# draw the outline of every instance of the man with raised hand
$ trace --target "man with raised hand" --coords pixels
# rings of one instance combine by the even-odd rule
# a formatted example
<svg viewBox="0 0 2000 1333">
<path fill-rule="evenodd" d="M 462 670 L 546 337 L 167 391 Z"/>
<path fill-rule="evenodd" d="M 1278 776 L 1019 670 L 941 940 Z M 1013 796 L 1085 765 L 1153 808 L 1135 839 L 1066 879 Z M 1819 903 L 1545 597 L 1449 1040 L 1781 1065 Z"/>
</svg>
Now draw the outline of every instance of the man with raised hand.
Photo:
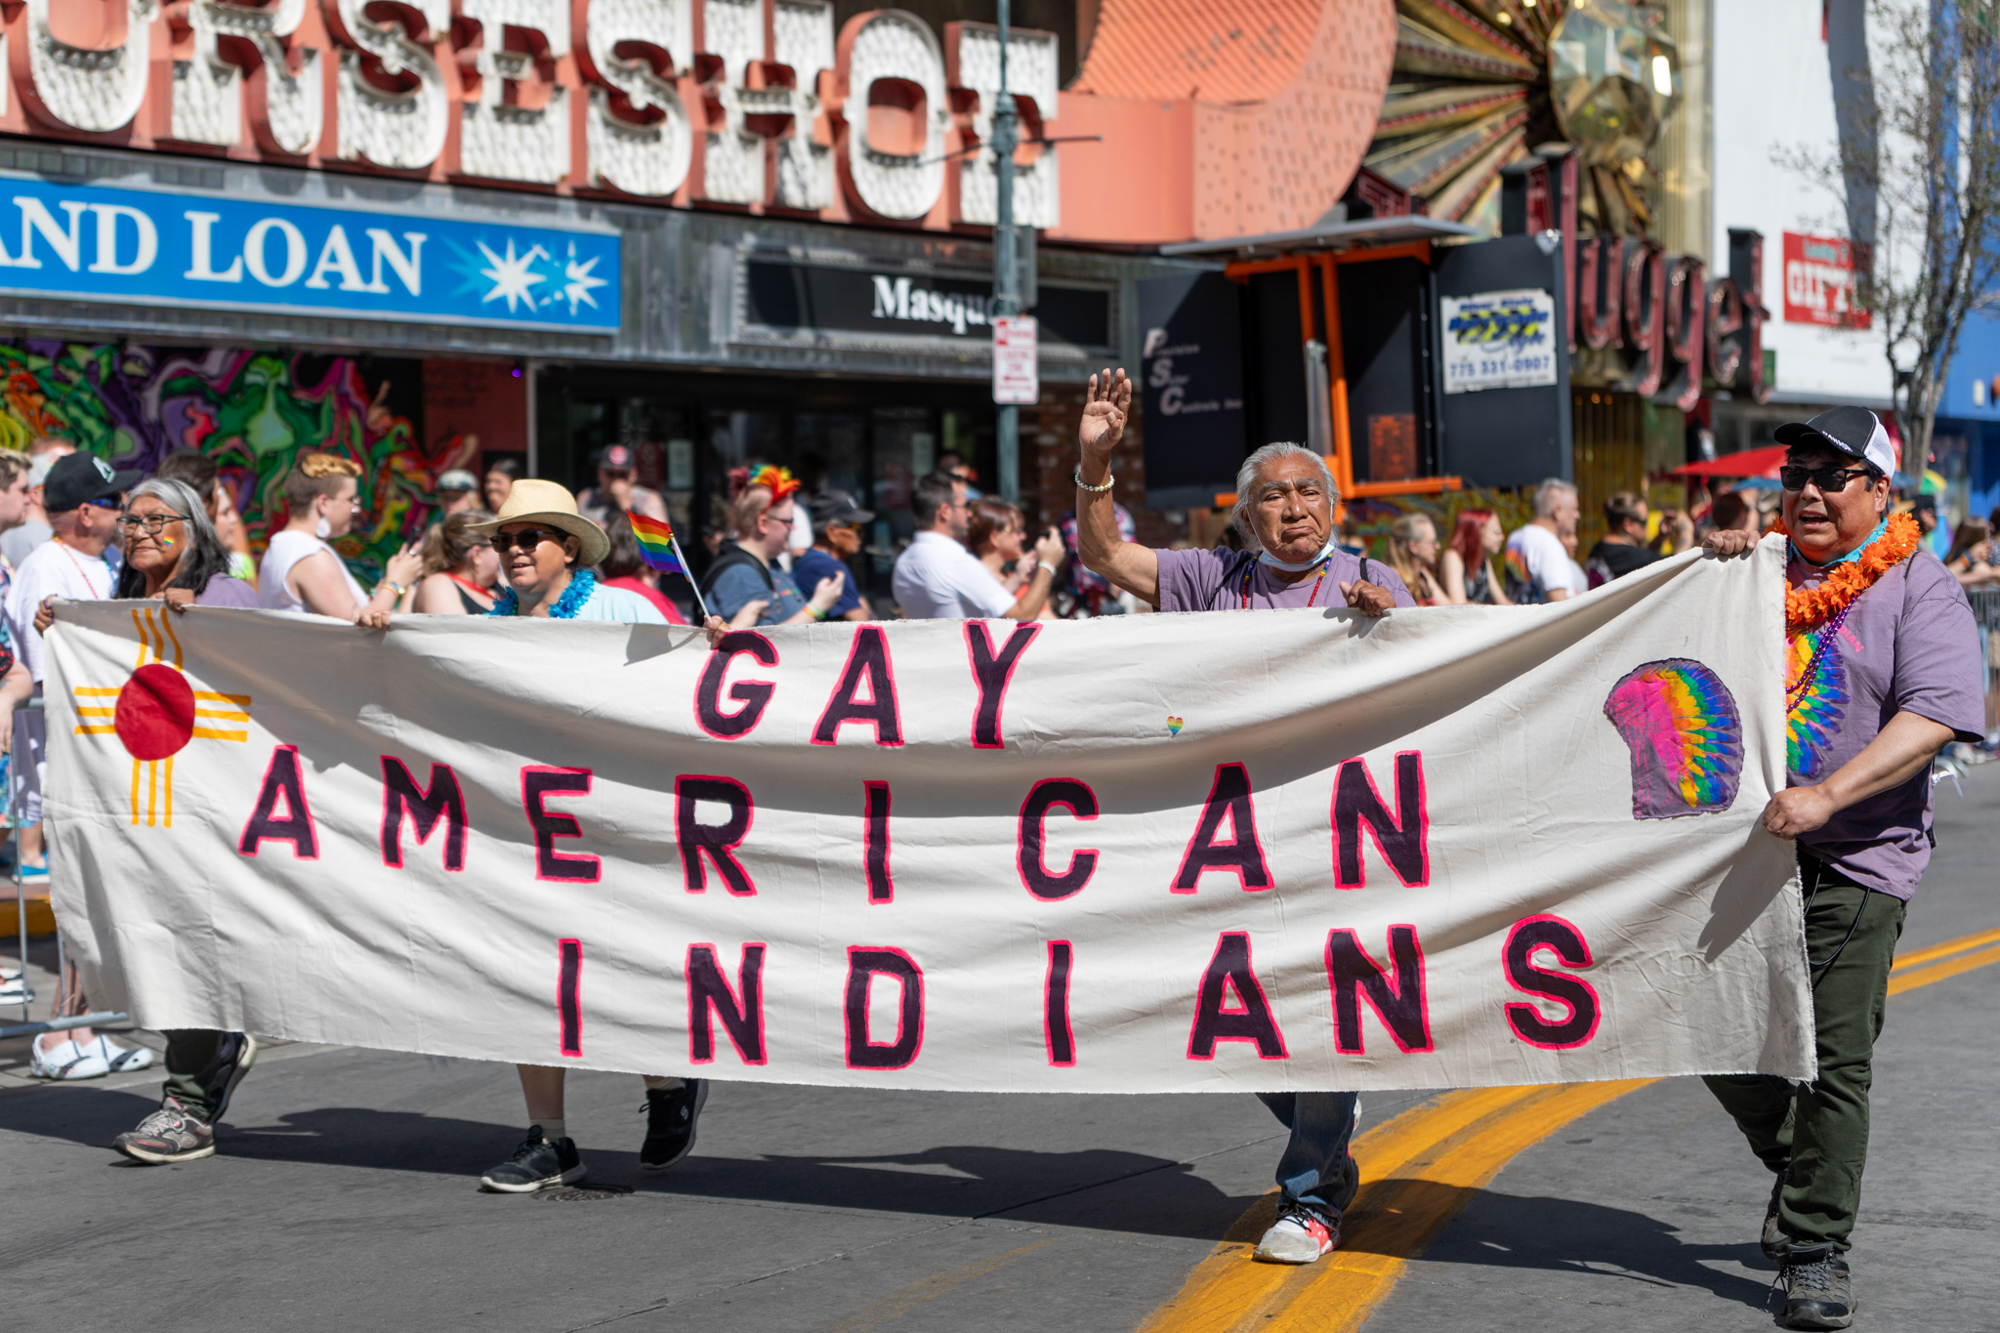
<svg viewBox="0 0 2000 1333">
<path fill-rule="evenodd" d="M 1251 550 L 1156 550 L 1122 539 L 1114 510 L 1110 462 L 1126 423 L 1133 389 L 1123 369 L 1090 377 L 1079 437 L 1081 459 L 1075 472 L 1078 550 L 1084 565 L 1163 612 L 1311 607 L 1353 608 L 1373 618 L 1414 602 L 1393 570 L 1340 549 L 1334 516 L 1339 494 L 1323 458 L 1296 443 L 1269 443 L 1248 456 L 1239 472 L 1233 521 Z M 1341 1216 L 1359 1188 L 1358 1168 L 1348 1150 L 1359 1105 L 1353 1092 L 1258 1093 L 1291 1134 L 1275 1172 L 1280 1195 L 1276 1221 L 1264 1234 L 1254 1256 L 1264 1262 L 1311 1264 L 1338 1245 Z"/>
<path fill-rule="evenodd" d="M 1762 812 L 1765 831 L 1797 842 L 1818 1056 L 1818 1076 L 1806 1084 L 1764 1075 L 1709 1076 L 1705 1081 L 1775 1177 L 1760 1240 L 1766 1256 L 1780 1265 L 1790 1328 L 1849 1328 L 1856 1307 L 1847 1262 L 1867 1151 L 1873 1046 L 1884 1023 L 1888 977 L 1909 900 L 1931 856 L 1931 761 L 1951 739 L 1977 743 L 1985 725 L 1979 636 L 1968 601 L 1953 575 L 1921 544 L 1918 524 L 1907 515 L 1887 513 L 1897 455 L 1880 421 L 1866 409 L 1845 407 L 1776 428 L 1775 439 L 1786 446 L 1780 532 L 1787 535 L 1787 783 Z M 1712 556 L 1746 554 L 1759 540 L 1753 532 L 1719 529 L 1703 541 Z"/>
</svg>

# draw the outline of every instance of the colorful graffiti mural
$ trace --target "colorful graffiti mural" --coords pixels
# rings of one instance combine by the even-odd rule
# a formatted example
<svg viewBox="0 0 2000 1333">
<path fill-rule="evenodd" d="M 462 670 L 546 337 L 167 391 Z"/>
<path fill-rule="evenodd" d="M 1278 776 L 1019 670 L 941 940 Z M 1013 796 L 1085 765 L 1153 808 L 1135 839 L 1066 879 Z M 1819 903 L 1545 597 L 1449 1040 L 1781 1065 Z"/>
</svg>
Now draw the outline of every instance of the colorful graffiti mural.
<svg viewBox="0 0 2000 1333">
<path fill-rule="evenodd" d="M 316 449 L 349 458 L 364 468 L 361 496 L 368 518 L 336 547 L 364 583 L 377 577 L 387 558 L 426 528 L 436 504 L 435 479 L 443 470 L 464 464 L 458 436 L 427 446 L 418 423 L 389 409 L 391 382 L 381 377 L 371 386 L 358 359 L 239 348 L 194 350 L 20 339 L 0 344 L 0 444 L 24 450 L 37 436 L 56 436 L 119 466 L 151 470 L 172 449 L 194 446 L 215 461 L 245 523 L 254 550 L 261 552 L 270 531 L 285 522 L 282 482 L 300 453 Z"/>
</svg>

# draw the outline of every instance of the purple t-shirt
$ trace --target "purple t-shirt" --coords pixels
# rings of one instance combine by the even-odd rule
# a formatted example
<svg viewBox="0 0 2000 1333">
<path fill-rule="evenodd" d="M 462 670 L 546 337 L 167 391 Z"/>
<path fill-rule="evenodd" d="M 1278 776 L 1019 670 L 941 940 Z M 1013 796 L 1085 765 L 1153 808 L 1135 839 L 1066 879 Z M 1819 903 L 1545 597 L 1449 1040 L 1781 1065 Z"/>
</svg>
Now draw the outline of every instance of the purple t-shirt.
<svg viewBox="0 0 2000 1333">
<path fill-rule="evenodd" d="M 211 578 L 204 589 L 195 598 L 195 605 L 260 609 L 262 605 L 256 589 L 247 581 L 225 574 L 218 574 Z"/>
<path fill-rule="evenodd" d="M 1788 786 L 1817 785 L 1857 755 L 1898 712 L 1907 710 L 1952 728 L 1960 741 L 1976 742 L 1984 736 L 1984 673 L 1976 623 L 1963 589 L 1933 553 L 1920 548 L 1909 560 L 1886 572 L 1853 602 L 1843 625 L 1815 666 L 1812 660 L 1825 629 L 1793 637 L 1788 644 L 1788 694 L 1811 668 L 1802 699 L 1787 718 Z M 1836 814 L 1825 826 L 1798 839 L 1802 847 L 1861 884 L 1908 901 L 1930 858 L 1931 784 L 1928 767 L 1907 781 Z M 1824 578 L 1823 571 L 1795 557 L 1786 569 L 1790 586 L 1813 586 Z"/>
<path fill-rule="evenodd" d="M 1160 612 L 1242 609 L 1262 609 L 1348 606 L 1338 584 L 1362 578 L 1389 591 L 1397 607 L 1413 607 L 1414 600 L 1392 567 L 1370 559 L 1363 574 L 1362 559 L 1338 548 L 1331 556 L 1323 579 L 1317 573 L 1287 584 L 1277 578 L 1250 554 L 1219 547 L 1212 550 L 1157 550 Z M 1244 572 L 1249 571 L 1246 608 Z"/>
</svg>

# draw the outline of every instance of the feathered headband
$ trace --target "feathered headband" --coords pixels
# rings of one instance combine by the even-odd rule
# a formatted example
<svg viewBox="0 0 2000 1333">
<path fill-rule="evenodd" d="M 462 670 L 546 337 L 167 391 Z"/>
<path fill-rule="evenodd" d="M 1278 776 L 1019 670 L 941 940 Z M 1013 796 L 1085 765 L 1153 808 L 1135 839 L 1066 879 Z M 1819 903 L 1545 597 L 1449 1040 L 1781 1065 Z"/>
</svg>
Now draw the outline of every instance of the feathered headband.
<svg viewBox="0 0 2000 1333">
<path fill-rule="evenodd" d="M 744 468 L 733 469 L 729 474 L 733 498 L 754 487 L 765 487 L 771 494 L 770 505 L 775 505 L 800 490 L 801 484 L 786 468 L 765 464 L 754 469 Z"/>
</svg>

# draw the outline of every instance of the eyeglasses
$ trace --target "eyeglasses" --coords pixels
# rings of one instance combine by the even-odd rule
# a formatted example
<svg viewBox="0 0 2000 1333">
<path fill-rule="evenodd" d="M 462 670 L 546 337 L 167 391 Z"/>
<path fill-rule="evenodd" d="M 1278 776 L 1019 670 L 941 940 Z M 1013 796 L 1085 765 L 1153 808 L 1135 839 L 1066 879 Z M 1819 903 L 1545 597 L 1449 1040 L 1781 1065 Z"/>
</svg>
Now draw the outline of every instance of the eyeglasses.
<svg viewBox="0 0 2000 1333">
<path fill-rule="evenodd" d="M 514 533 L 495 533 L 490 540 L 494 551 L 504 554 L 516 546 L 521 550 L 531 552 L 541 543 L 545 541 L 560 543 L 566 534 L 542 529 L 530 529 Z"/>
<path fill-rule="evenodd" d="M 1780 468 L 1780 481 L 1785 490 L 1794 492 L 1803 491 L 1808 481 L 1824 493 L 1837 493 L 1843 491 L 1854 477 L 1870 475 L 1871 469 L 1863 467 L 1855 468 L 1843 468 L 1837 465 L 1810 467 L 1798 465 L 1786 465 Z"/>
<path fill-rule="evenodd" d="M 123 514 L 118 521 L 118 526 L 127 533 L 136 533 L 142 529 L 146 534 L 157 536 L 169 522 L 185 521 L 188 516 L 170 511 L 157 511 L 146 515 Z"/>
<path fill-rule="evenodd" d="M 90 506 L 111 510 L 118 510 L 123 508 L 122 498 L 117 496 L 105 496 L 83 502 Z"/>
</svg>

